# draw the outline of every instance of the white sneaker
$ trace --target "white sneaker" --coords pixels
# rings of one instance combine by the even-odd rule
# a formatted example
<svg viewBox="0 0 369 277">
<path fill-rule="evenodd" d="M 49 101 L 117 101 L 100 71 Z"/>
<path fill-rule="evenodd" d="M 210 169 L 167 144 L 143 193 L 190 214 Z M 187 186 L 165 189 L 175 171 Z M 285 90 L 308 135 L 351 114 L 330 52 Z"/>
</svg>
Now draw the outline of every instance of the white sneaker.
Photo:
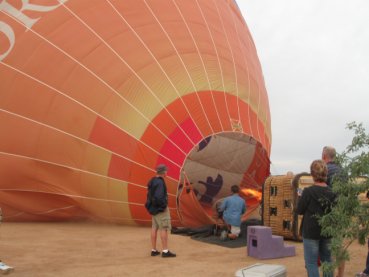
<svg viewBox="0 0 369 277">
<path fill-rule="evenodd" d="M 0 262 L 0 273 L 3 274 L 8 274 L 12 272 L 13 270 L 14 272 L 14 268 L 7 265 L 2 262 Z"/>
<path fill-rule="evenodd" d="M 220 240 L 224 241 L 225 240 L 227 239 L 228 235 L 228 234 L 227 230 L 223 230 L 220 235 Z"/>
</svg>

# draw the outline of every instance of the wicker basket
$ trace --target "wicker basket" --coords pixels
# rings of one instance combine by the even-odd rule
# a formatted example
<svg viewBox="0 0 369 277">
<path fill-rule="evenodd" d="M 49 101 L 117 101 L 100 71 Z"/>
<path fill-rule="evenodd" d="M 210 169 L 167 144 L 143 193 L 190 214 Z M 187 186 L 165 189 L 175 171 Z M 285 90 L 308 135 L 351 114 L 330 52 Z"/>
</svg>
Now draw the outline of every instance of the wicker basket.
<svg viewBox="0 0 369 277">
<path fill-rule="evenodd" d="M 262 215 L 263 225 L 271 227 L 273 234 L 282 236 L 287 239 L 295 240 L 299 241 L 303 239 L 299 233 L 302 216 L 298 216 L 294 212 L 298 199 L 297 192 L 313 184 L 312 177 L 306 173 L 302 173 L 295 176 L 291 175 L 273 176 L 268 177 L 265 182 L 263 188 L 262 211 Z"/>
</svg>

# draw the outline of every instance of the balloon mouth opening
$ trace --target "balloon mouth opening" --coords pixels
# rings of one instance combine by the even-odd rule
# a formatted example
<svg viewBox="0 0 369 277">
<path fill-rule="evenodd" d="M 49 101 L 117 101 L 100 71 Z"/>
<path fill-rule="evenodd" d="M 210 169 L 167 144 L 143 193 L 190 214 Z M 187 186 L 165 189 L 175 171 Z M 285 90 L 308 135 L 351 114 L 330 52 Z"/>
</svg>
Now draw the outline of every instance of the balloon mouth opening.
<svg viewBox="0 0 369 277">
<path fill-rule="evenodd" d="M 261 200 L 261 184 L 256 182 L 251 176 L 253 167 L 257 161 L 257 150 L 260 143 L 250 136 L 246 134 L 238 132 L 223 132 L 206 137 L 191 150 L 187 156 L 182 169 L 179 187 L 177 195 L 177 202 L 179 205 L 179 210 L 185 223 L 184 225 L 200 226 L 202 224 L 194 222 L 203 220 L 207 217 L 213 219 L 217 217 L 216 203 L 220 201 L 225 197 L 231 195 L 231 185 L 240 185 L 240 196 L 246 200 L 248 207 L 258 207 Z M 191 204 L 188 196 L 183 195 L 191 191 L 192 195 Z M 187 205 L 182 202 L 187 201 Z"/>
</svg>

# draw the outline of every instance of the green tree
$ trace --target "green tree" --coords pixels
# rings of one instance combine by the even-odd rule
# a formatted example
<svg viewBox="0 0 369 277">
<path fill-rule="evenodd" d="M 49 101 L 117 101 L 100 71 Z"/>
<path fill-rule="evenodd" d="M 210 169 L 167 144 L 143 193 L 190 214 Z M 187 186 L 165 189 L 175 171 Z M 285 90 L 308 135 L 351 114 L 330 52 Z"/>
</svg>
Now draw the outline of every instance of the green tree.
<svg viewBox="0 0 369 277">
<path fill-rule="evenodd" d="M 347 124 L 347 128 L 355 133 L 351 143 L 342 153 L 336 157 L 343 170 L 341 178 L 335 178 L 333 182 L 333 190 L 337 195 L 337 200 L 330 213 L 320 218 L 320 222 L 323 234 L 332 236 L 331 250 L 335 261 L 332 265 L 324 264 L 322 270 L 334 270 L 341 262 L 350 260 L 348 249 L 353 242 L 357 241 L 361 244 L 365 244 L 365 240 L 369 238 L 369 205 L 368 201 L 360 201 L 358 195 L 364 193 L 366 194 L 369 189 L 369 135 L 361 123 L 352 122 Z"/>
</svg>

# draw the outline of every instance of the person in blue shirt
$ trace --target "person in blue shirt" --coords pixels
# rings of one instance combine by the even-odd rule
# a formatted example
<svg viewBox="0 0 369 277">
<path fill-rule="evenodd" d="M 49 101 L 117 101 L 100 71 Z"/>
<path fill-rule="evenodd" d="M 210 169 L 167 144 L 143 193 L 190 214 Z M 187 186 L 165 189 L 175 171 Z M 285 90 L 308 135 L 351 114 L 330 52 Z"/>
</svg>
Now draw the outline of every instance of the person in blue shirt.
<svg viewBox="0 0 369 277">
<path fill-rule="evenodd" d="M 239 196 L 239 186 L 234 185 L 231 187 L 232 195 L 225 198 L 220 207 L 220 209 L 223 213 L 223 219 L 230 228 L 230 232 L 227 236 L 231 239 L 235 239 L 239 236 L 241 229 L 240 230 L 241 223 L 241 219 L 242 215 L 246 212 L 246 204 L 244 199 Z"/>
</svg>

